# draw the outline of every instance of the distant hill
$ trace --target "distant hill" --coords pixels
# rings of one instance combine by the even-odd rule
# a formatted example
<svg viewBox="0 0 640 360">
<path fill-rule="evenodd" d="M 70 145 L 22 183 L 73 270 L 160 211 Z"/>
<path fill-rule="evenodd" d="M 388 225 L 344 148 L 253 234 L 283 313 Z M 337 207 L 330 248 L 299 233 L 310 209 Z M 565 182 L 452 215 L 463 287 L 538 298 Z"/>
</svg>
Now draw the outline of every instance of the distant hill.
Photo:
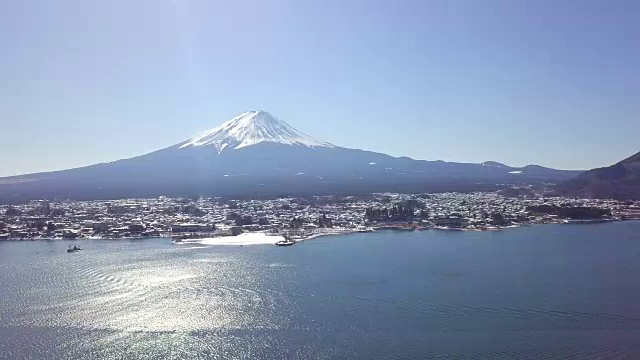
<svg viewBox="0 0 640 360">
<path fill-rule="evenodd" d="M 560 195 L 585 198 L 605 198 L 623 200 L 640 200 L 640 151 L 634 155 L 615 164 L 609 167 L 597 168 L 583 173 L 574 178 L 557 185 L 557 190 Z"/>
<path fill-rule="evenodd" d="M 416 160 L 406 157 L 396 157 L 364 150 L 344 148 L 314 138 L 294 128 L 264 111 L 251 111 L 242 114 L 219 126 L 173 146 L 137 157 L 67 170 L 0 178 L 0 203 L 21 202 L 32 199 L 66 198 L 71 199 L 108 199 L 134 197 L 175 196 L 218 196 L 251 197 L 290 196 L 324 194 L 349 194 L 394 191 L 400 192 L 493 191 L 510 185 L 519 186 L 531 184 L 556 183 L 575 177 L 580 172 L 552 169 L 539 166 L 512 167 L 491 161 L 480 164 Z"/>
</svg>

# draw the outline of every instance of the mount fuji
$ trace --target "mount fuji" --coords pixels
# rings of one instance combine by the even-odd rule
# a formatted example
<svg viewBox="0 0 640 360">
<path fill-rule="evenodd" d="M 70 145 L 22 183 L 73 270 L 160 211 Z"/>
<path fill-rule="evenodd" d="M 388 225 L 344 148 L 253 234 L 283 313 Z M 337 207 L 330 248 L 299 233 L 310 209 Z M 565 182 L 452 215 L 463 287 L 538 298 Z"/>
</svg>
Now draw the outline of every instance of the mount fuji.
<svg viewBox="0 0 640 360">
<path fill-rule="evenodd" d="M 315 139 L 264 111 L 248 111 L 221 125 L 175 145 L 137 157 L 66 170 L 0 178 L 0 202 L 20 202 L 32 199 L 63 198 L 76 199 L 106 199 L 131 197 L 174 196 L 268 196 L 365 193 L 381 191 L 420 192 L 494 190 L 506 184 L 528 184 L 546 182 L 559 182 L 576 176 L 580 171 L 557 170 L 534 165 L 517 168 L 491 161 L 479 164 L 416 160 L 406 157 L 394 157 L 381 153 L 341 147 Z"/>
</svg>

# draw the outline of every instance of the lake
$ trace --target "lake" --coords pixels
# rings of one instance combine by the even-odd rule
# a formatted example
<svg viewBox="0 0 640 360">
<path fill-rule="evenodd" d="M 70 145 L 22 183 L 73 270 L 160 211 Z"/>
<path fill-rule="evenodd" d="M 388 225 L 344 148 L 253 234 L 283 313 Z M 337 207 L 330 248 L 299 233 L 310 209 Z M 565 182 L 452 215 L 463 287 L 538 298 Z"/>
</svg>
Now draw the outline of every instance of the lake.
<svg viewBox="0 0 640 360">
<path fill-rule="evenodd" d="M 544 225 L 492 232 L 388 231 L 317 238 L 288 247 L 265 245 L 240 246 L 175 245 L 167 239 L 0 242 L 0 358 L 57 359 L 227 359 L 236 358 L 299 359 L 336 358 L 360 359 L 381 358 L 477 359 L 640 358 L 640 221 L 582 225 Z M 65 250 L 76 243 L 84 250 L 69 254 Z"/>
</svg>

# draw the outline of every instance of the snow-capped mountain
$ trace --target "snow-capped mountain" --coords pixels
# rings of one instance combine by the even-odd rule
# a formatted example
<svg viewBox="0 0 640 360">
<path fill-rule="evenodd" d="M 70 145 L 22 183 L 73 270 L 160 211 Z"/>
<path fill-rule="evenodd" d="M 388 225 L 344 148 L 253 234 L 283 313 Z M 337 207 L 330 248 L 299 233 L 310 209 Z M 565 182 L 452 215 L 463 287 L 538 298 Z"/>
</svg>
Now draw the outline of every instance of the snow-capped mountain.
<svg viewBox="0 0 640 360">
<path fill-rule="evenodd" d="M 336 147 L 330 143 L 319 141 L 295 129 L 285 122 L 274 117 L 266 111 L 259 110 L 246 112 L 215 128 L 197 135 L 180 146 L 180 148 L 210 146 L 215 148 L 219 154 L 224 150 L 237 149 L 265 142 L 312 147 Z"/>
<path fill-rule="evenodd" d="M 368 193 L 378 191 L 421 192 L 494 190 L 506 184 L 524 184 L 562 181 L 577 175 L 578 171 L 564 171 L 529 165 L 521 168 L 510 167 L 496 162 L 486 162 L 482 164 L 416 160 L 406 157 L 396 157 L 369 151 L 345 148 L 312 138 L 264 111 L 248 111 L 223 124 L 170 147 L 137 157 L 68 170 L 0 178 L 0 203 L 49 198 L 99 199 L 160 196 L 266 196 L 283 195 Z"/>
</svg>

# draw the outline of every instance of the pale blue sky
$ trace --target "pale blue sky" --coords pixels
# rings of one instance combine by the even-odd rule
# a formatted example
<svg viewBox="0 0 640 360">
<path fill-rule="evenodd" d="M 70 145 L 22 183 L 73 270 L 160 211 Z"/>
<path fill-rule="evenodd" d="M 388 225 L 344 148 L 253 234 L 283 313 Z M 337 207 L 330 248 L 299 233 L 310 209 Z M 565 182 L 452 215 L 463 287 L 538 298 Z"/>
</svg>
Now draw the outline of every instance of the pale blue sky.
<svg viewBox="0 0 640 360">
<path fill-rule="evenodd" d="M 271 0 L 267 1 L 125 0 L 93 1 L 86 0 L 0 1 L 0 117 L 1 121 L 0 176 L 65 168 L 135 156 L 179 142 L 248 110 L 263 109 L 315 137 L 339 145 L 425 159 L 479 162 L 491 159 L 516 166 L 532 163 L 561 168 L 587 168 L 607 165 L 640 150 L 640 2 L 602 0 L 468 1 L 331 1 Z"/>
</svg>

